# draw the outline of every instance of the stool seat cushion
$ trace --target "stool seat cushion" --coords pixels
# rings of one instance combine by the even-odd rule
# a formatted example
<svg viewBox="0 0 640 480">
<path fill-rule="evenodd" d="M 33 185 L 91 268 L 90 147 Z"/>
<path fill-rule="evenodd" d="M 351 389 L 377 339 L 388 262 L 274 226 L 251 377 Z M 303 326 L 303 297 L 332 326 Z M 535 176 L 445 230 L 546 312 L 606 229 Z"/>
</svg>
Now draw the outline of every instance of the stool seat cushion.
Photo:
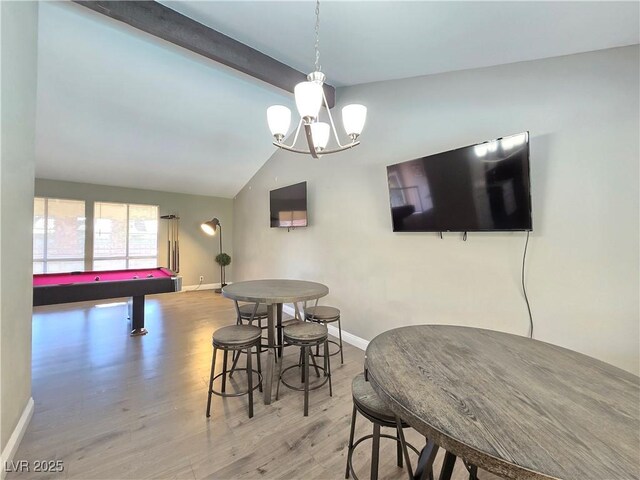
<svg viewBox="0 0 640 480">
<path fill-rule="evenodd" d="M 289 318 L 291 319 L 283 319 L 281 323 L 281 325 L 283 328 L 290 325 L 300 323 L 304 323 L 299 320 L 294 318 Z"/>
<path fill-rule="evenodd" d="M 250 319 L 255 307 L 255 304 L 249 304 L 239 305 L 239 309 L 241 317 L 244 318 Z M 255 314 L 254 318 L 265 317 L 268 315 L 267 307 L 266 304 L 259 304 Z"/>
<path fill-rule="evenodd" d="M 213 344 L 221 347 L 228 346 L 232 347 L 234 346 L 247 345 L 257 341 L 261 338 L 261 330 L 259 327 L 250 325 L 233 325 L 223 327 L 215 331 L 212 338 Z"/>
<path fill-rule="evenodd" d="M 297 322 L 286 326 L 283 330 L 284 337 L 289 340 L 301 342 L 311 342 L 324 340 L 328 335 L 327 327 L 324 325 L 312 322 Z"/>
<path fill-rule="evenodd" d="M 333 319 L 337 319 L 340 315 L 340 310 L 334 307 L 328 306 L 318 306 L 314 307 L 310 307 L 305 309 L 305 315 L 307 319 L 322 320 Z"/>
<path fill-rule="evenodd" d="M 368 414 L 386 421 L 394 421 L 395 417 L 394 413 L 386 405 L 374 390 L 370 383 L 365 380 L 364 373 L 360 373 L 352 380 L 352 393 L 354 403 Z"/>
</svg>

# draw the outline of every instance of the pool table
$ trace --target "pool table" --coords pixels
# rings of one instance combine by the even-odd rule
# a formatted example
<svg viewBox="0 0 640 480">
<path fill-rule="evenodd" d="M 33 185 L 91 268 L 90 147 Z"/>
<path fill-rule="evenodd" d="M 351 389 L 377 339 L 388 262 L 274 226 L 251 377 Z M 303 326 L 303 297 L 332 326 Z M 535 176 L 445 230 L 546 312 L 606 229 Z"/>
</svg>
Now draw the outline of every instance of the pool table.
<svg viewBox="0 0 640 480">
<path fill-rule="evenodd" d="M 67 273 L 33 274 L 33 305 L 37 306 L 124 297 L 132 297 L 130 312 L 132 336 L 145 335 L 147 331 L 144 326 L 144 311 L 145 295 L 181 291 L 181 279 L 173 271 L 164 268 L 75 272 Z"/>
</svg>

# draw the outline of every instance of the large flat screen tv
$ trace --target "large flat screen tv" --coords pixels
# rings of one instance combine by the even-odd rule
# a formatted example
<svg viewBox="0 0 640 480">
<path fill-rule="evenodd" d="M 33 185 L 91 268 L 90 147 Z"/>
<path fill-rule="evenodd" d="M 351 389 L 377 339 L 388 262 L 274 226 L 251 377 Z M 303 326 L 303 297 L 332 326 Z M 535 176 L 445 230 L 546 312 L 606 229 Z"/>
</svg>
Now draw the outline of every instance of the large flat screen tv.
<svg viewBox="0 0 640 480">
<path fill-rule="evenodd" d="M 307 181 L 270 191 L 270 221 L 271 227 L 290 228 L 307 226 Z"/>
<path fill-rule="evenodd" d="M 525 132 L 393 165 L 387 167 L 391 213 L 394 232 L 438 232 L 455 231 L 459 232 L 532 230 L 529 167 L 529 133 Z"/>
</svg>

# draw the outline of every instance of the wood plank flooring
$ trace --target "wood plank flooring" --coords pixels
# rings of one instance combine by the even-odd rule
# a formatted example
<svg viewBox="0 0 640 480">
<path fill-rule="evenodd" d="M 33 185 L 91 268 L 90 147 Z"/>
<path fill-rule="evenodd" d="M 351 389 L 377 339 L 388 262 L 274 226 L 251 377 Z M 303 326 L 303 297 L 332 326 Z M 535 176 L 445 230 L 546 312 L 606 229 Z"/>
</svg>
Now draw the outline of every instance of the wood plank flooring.
<svg viewBox="0 0 640 480">
<path fill-rule="evenodd" d="M 211 357 L 210 335 L 215 329 L 235 322 L 235 312 L 232 302 L 209 290 L 149 296 L 146 303 L 146 325 L 150 333 L 143 337 L 128 337 L 127 303 L 97 306 L 92 302 L 36 308 L 33 320 L 33 393 L 35 412 L 14 461 L 59 460 L 64 461 L 64 471 L 60 473 L 13 472 L 6 475 L 9 480 L 33 478 L 96 479 L 343 479 L 352 406 L 350 389 L 352 378 L 362 370 L 364 352 L 345 344 L 345 364 L 340 368 L 339 356 L 332 357 L 333 397 L 329 397 L 327 387 L 311 392 L 309 417 L 303 417 L 303 393 L 281 387 L 279 400 L 264 406 L 260 395 L 255 395 L 253 420 L 247 417 L 247 396 L 223 399 L 214 395 L 211 419 L 205 418 L 206 394 Z M 381 440 L 380 479 L 405 479 L 406 472 L 395 465 L 395 443 Z M 355 453 L 354 464 L 361 479 L 369 476 L 370 444 L 364 444 Z M 359 416 L 355 437 L 371 433 L 371 423 Z M 407 431 L 408 440 L 420 449 L 425 440 L 412 431 Z M 467 479 L 465 468 L 458 461 L 453 475 L 456 480 Z M 285 366 L 296 362 L 299 354 L 291 347 L 285 355 Z M 244 385 L 245 376 L 235 374 L 233 383 Z M 498 478 L 481 471 L 481 480 Z M 343 318 L 343 328 L 349 331 L 349 318 Z"/>
</svg>

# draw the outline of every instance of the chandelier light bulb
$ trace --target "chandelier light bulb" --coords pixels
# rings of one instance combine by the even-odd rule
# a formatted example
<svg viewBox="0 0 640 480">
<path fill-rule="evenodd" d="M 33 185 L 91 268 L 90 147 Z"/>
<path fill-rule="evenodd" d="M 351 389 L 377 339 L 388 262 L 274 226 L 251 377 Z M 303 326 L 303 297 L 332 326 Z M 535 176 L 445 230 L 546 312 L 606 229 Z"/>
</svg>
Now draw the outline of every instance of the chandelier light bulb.
<svg viewBox="0 0 640 480">
<path fill-rule="evenodd" d="M 322 84 L 321 83 L 310 81 L 298 83 L 294 89 L 294 94 L 297 108 L 300 115 L 308 124 L 318 118 L 320 108 L 322 104 L 323 98 Z"/>
<path fill-rule="evenodd" d="M 267 109 L 267 116 L 268 124 L 272 134 L 276 139 L 278 141 L 282 141 L 288 132 L 291 121 L 291 113 L 290 109 L 282 105 L 273 105 Z"/>
<path fill-rule="evenodd" d="M 343 123 L 346 133 L 352 138 L 357 138 L 362 132 L 366 119 L 367 109 L 365 106 L 358 104 L 351 104 L 343 107 L 342 112 Z"/>
<path fill-rule="evenodd" d="M 321 151 L 325 149 L 328 143 L 329 138 L 330 134 L 330 124 L 323 122 L 318 122 L 311 124 L 311 130 L 313 141 L 317 151 Z"/>
</svg>

